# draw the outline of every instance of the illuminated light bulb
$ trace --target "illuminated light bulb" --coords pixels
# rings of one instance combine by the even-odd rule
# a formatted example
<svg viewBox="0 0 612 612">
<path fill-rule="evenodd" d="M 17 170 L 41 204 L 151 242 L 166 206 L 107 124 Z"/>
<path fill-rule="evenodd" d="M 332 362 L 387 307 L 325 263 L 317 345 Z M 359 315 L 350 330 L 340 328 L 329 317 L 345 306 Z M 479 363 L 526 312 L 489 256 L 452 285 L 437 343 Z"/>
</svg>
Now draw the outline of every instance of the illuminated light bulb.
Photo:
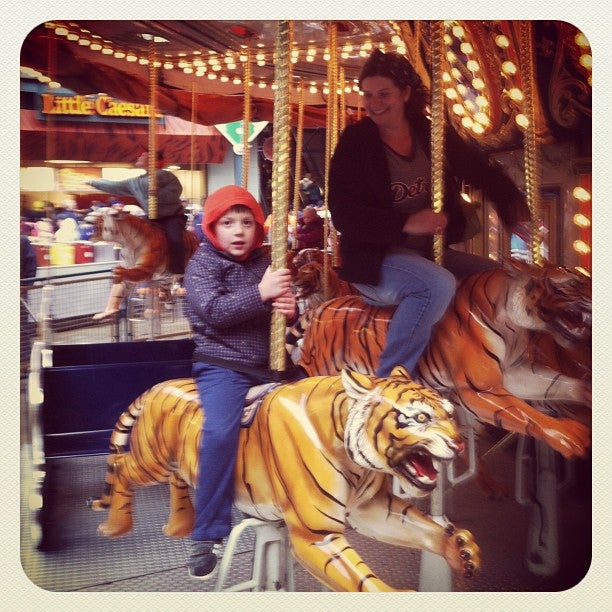
<svg viewBox="0 0 612 612">
<path fill-rule="evenodd" d="M 502 63 L 502 71 L 506 74 L 512 75 L 516 74 L 517 70 L 517 66 L 512 61 L 508 60 Z"/>
<path fill-rule="evenodd" d="M 256 60 L 258 60 L 260 61 L 265 59 L 265 54 L 261 52 L 260 52 L 256 54 Z"/>
<path fill-rule="evenodd" d="M 461 83 L 457 85 L 457 91 L 465 98 L 468 92 L 468 88 L 463 84 Z"/>
<path fill-rule="evenodd" d="M 227 82 L 229 81 L 229 77 L 226 75 L 221 75 L 220 80 L 222 82 Z"/>
<path fill-rule="evenodd" d="M 463 42 L 460 46 L 460 50 L 465 54 L 470 54 L 474 51 L 472 46 L 471 43 L 467 42 Z"/>
<path fill-rule="evenodd" d="M 524 114 L 520 113 L 518 115 L 517 113 L 515 120 L 517 124 L 518 125 L 522 128 L 526 128 L 529 126 L 529 122 L 527 117 Z"/>
<path fill-rule="evenodd" d="M 220 64 L 216 64 L 212 66 L 213 71 L 215 71 L 217 72 L 222 70 L 222 66 Z"/>
<path fill-rule="evenodd" d="M 480 78 L 476 78 L 472 80 L 472 87 L 477 90 L 481 90 L 485 88 L 485 84 L 483 80 Z"/>
<path fill-rule="evenodd" d="M 466 62 L 466 66 L 470 71 L 475 72 L 479 71 L 480 69 L 479 63 L 475 60 L 468 60 L 470 61 Z"/>
<path fill-rule="evenodd" d="M 448 83 L 452 81 L 452 78 L 449 73 L 445 71 L 442 75 L 442 78 L 443 82 Z"/>
<path fill-rule="evenodd" d="M 46 76 L 40 75 L 37 80 L 42 83 L 48 83 L 51 81 L 50 77 Z"/>
<path fill-rule="evenodd" d="M 66 36 L 67 40 L 74 41 L 78 40 L 79 38 L 78 34 L 71 32 L 69 32 Z"/>
<path fill-rule="evenodd" d="M 576 266 L 574 269 L 578 272 L 584 275 L 589 278 L 591 278 L 591 274 L 585 268 L 581 266 Z"/>
<path fill-rule="evenodd" d="M 457 58 L 453 51 L 448 51 L 446 54 L 447 59 L 449 62 L 450 63 L 455 63 Z"/>
<path fill-rule="evenodd" d="M 457 103 L 453 105 L 452 109 L 455 114 L 459 116 L 464 116 L 466 112 L 466 111 L 463 105 L 459 103 Z"/>
<path fill-rule="evenodd" d="M 584 33 L 580 32 L 578 33 L 577 33 L 574 39 L 576 43 L 579 47 L 585 48 L 589 48 L 591 46 L 590 45 L 587 38 Z"/>
<path fill-rule="evenodd" d="M 129 62 L 136 62 L 138 58 L 137 57 L 137 56 L 133 54 L 129 54 L 126 56 L 126 60 Z"/>
<path fill-rule="evenodd" d="M 344 59 L 348 59 L 350 56 L 351 55 L 347 52 L 343 51 L 341 53 L 341 58 Z"/>
<path fill-rule="evenodd" d="M 186 61 L 182 60 L 181 59 L 178 63 L 178 67 L 182 69 L 183 69 L 189 65 Z"/>
<path fill-rule="evenodd" d="M 120 51 L 116 51 L 114 54 L 114 57 L 118 59 L 122 59 L 125 58 L 126 54 L 124 52 Z"/>
<path fill-rule="evenodd" d="M 183 68 L 183 72 L 186 74 L 192 74 L 193 72 L 193 68 L 190 66 L 186 66 L 188 67 Z"/>
<path fill-rule="evenodd" d="M 406 55 L 407 51 L 406 47 L 402 45 L 398 46 L 397 46 L 396 50 L 398 54 L 405 55 Z"/>
<path fill-rule="evenodd" d="M 344 92 L 348 94 L 351 93 L 352 89 L 350 86 L 345 86 L 344 91 Z"/>
<path fill-rule="evenodd" d="M 396 35 L 394 35 L 391 40 L 392 40 L 392 44 L 393 44 L 397 47 L 403 45 L 403 42 L 400 36 Z"/>
<path fill-rule="evenodd" d="M 495 39 L 495 43 L 501 48 L 507 48 L 511 45 L 508 39 L 505 35 L 497 35 Z"/>
<path fill-rule="evenodd" d="M 208 72 L 207 75 L 208 78 L 212 80 L 216 79 L 217 77 L 216 73 L 212 72 Z"/>
<path fill-rule="evenodd" d="M 448 46 L 452 45 L 453 41 L 452 37 L 447 33 L 445 33 L 444 36 L 444 43 Z"/>
<path fill-rule="evenodd" d="M 258 85 L 259 88 L 262 89 L 266 87 L 266 83 L 264 82 L 259 82 Z"/>
<path fill-rule="evenodd" d="M 78 44 L 81 46 L 89 46 L 91 45 L 91 41 L 89 39 L 85 38 L 81 38 L 78 40 Z"/>
<path fill-rule="evenodd" d="M 465 32 L 464 28 L 463 27 L 459 25 L 455 25 L 454 27 L 453 25 L 452 31 L 453 35 L 458 38 L 462 38 L 464 36 Z"/>
<path fill-rule="evenodd" d="M 139 64 L 143 65 L 147 65 L 149 62 L 150 61 L 146 58 L 140 58 L 138 61 Z"/>
<path fill-rule="evenodd" d="M 271 89 L 273 90 L 277 90 L 278 87 L 277 83 L 272 83 L 271 85 Z"/>
<path fill-rule="evenodd" d="M 474 119 L 484 126 L 490 125 L 489 124 L 489 118 L 486 113 L 480 112 L 479 112 L 475 114 Z"/>
<path fill-rule="evenodd" d="M 583 67 L 588 69 L 592 69 L 592 56 L 589 54 L 584 54 L 580 56 L 579 62 Z"/>
<path fill-rule="evenodd" d="M 573 242 L 573 249 L 579 253 L 582 254 L 588 254 L 592 251 L 590 247 L 587 243 L 582 240 L 577 240 Z"/>
<path fill-rule="evenodd" d="M 317 92 L 317 88 L 315 86 L 311 86 L 309 89 L 309 92 L 312 94 L 316 94 Z"/>
<path fill-rule="evenodd" d="M 591 222 L 589 218 L 583 214 L 582 213 L 578 213 L 573 216 L 573 220 L 574 224 L 582 228 L 587 228 L 591 226 Z"/>
<path fill-rule="evenodd" d="M 573 197 L 582 202 L 586 202 L 591 200 L 591 195 L 585 188 L 578 186 L 573 189 L 572 193 Z"/>
<path fill-rule="evenodd" d="M 343 51 L 347 53 L 351 53 L 353 49 L 352 45 L 349 43 L 348 43 L 343 46 Z"/>
<path fill-rule="evenodd" d="M 248 60 L 248 56 L 244 54 L 241 54 L 239 57 L 239 61 L 243 63 L 247 62 Z"/>
<path fill-rule="evenodd" d="M 462 75 L 460 71 L 455 67 L 454 66 L 451 70 L 451 74 L 454 79 L 458 81 L 460 81 L 462 77 Z"/>
<path fill-rule="evenodd" d="M 242 81 L 241 80 L 239 77 L 234 77 L 233 81 L 233 84 L 237 85 L 241 84 Z"/>
<path fill-rule="evenodd" d="M 311 55 L 309 55 L 306 57 L 306 61 L 309 62 L 313 62 L 315 59 L 315 57 Z M 294 61 L 297 61 L 297 57 L 296 60 Z"/>
<path fill-rule="evenodd" d="M 323 56 L 323 57 L 325 61 L 329 61 L 331 56 L 329 53 L 330 52 L 325 52 Z"/>
<path fill-rule="evenodd" d="M 523 92 L 518 88 L 511 88 L 508 92 L 510 98 L 516 101 L 522 101 L 524 97 Z"/>
<path fill-rule="evenodd" d="M 467 109 L 473 113 L 476 111 L 476 106 L 472 100 L 468 99 L 464 100 L 464 102 L 466 109 Z"/>
<path fill-rule="evenodd" d="M 471 129 L 472 125 L 473 127 L 473 122 L 471 118 L 467 116 L 464 116 L 461 120 L 462 125 L 466 128 Z"/>
<path fill-rule="evenodd" d="M 483 133 L 484 133 L 484 127 L 479 123 L 477 122 L 473 124 L 471 129 L 472 129 L 473 132 L 479 135 Z"/>
<path fill-rule="evenodd" d="M 369 54 L 365 49 L 361 49 L 359 52 L 359 56 L 364 58 L 368 56 Z"/>
<path fill-rule="evenodd" d="M 101 49 L 102 54 L 109 55 L 114 53 L 114 51 L 113 49 L 108 47 L 105 47 Z"/>
<path fill-rule="evenodd" d="M 265 60 L 259 60 L 255 63 L 259 66 L 265 66 Z"/>
<path fill-rule="evenodd" d="M 456 90 L 449 88 L 450 89 L 446 89 L 445 92 L 446 97 L 452 100 L 454 100 L 458 98 L 458 95 Z"/>
<path fill-rule="evenodd" d="M 50 81 L 47 85 L 50 89 L 59 89 L 61 86 L 62 85 L 58 82 L 54 81 Z"/>
<path fill-rule="evenodd" d="M 169 70 L 174 68 L 174 64 L 171 62 L 166 62 L 163 64 L 163 68 Z"/>
<path fill-rule="evenodd" d="M 193 61 L 193 65 L 197 67 L 202 67 L 204 66 L 204 62 L 200 59 L 196 59 Z"/>
<path fill-rule="evenodd" d="M 328 87 L 324 87 L 323 90 L 322 90 L 325 95 L 328 95 L 329 93 L 329 89 Z"/>
<path fill-rule="evenodd" d="M 487 98 L 486 97 L 482 95 L 478 95 L 475 99 L 476 104 L 481 108 L 485 108 L 489 106 L 489 102 Z"/>
<path fill-rule="evenodd" d="M 94 51 L 98 51 L 102 49 L 102 45 L 101 44 L 93 41 L 89 48 Z"/>
<path fill-rule="evenodd" d="M 54 31 L 56 35 L 61 36 L 65 36 L 68 34 L 68 30 L 66 28 L 62 27 L 57 27 Z"/>
</svg>

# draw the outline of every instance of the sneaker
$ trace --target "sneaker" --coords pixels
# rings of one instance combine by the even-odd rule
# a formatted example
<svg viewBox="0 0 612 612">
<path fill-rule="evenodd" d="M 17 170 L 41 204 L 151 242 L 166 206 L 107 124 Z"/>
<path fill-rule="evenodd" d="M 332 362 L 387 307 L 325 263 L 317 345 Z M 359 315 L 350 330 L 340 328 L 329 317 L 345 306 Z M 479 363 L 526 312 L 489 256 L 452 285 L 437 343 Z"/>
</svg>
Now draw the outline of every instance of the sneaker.
<svg viewBox="0 0 612 612">
<path fill-rule="evenodd" d="M 189 575 L 193 578 L 201 580 L 209 580 L 216 572 L 218 559 L 217 554 L 221 546 L 221 540 L 207 541 L 197 541 L 193 540 L 191 544 L 191 554 L 188 566 Z"/>
</svg>

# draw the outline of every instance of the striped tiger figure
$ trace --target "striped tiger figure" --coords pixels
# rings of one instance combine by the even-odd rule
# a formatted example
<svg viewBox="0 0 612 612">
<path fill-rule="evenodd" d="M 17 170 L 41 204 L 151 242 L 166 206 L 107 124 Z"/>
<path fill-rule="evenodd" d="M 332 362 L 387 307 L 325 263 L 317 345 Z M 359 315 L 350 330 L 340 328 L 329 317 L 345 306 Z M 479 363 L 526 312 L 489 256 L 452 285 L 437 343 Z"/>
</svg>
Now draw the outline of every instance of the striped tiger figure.
<svg viewBox="0 0 612 612">
<path fill-rule="evenodd" d="M 451 403 L 411 380 L 401 366 L 385 379 L 344 370 L 341 375 L 309 378 L 275 387 L 265 397 L 250 427 L 241 429 L 235 476 L 235 505 L 245 513 L 267 520 L 285 520 L 294 557 L 316 578 L 333 591 L 383 591 L 396 590 L 378 578 L 344 537 L 349 524 L 361 533 L 397 545 L 423 549 L 443 556 L 454 570 L 471 577 L 480 567 L 479 548 L 468 531 L 440 525 L 392 492 L 392 477 L 398 478 L 405 491 L 418 498 L 428 495 L 435 486 L 439 468 L 463 450 L 464 444 L 454 424 Z M 194 515 L 188 488 L 196 482 L 198 457 L 199 438 L 204 414 L 193 379 L 177 379 L 158 384 L 137 398 L 121 416 L 111 438 L 106 490 L 103 497 L 90 503 L 95 510 L 110 509 L 107 519 L 98 529 L 106 536 L 121 536 L 132 529 L 133 488 L 170 480 L 170 517 L 164 529 L 165 534 L 180 537 L 190 534 Z"/>
<path fill-rule="evenodd" d="M 513 261 L 511 266 L 480 272 L 465 279 L 459 285 L 454 300 L 443 317 L 434 328 L 431 339 L 414 372 L 416 380 L 450 397 L 482 421 L 511 432 L 516 432 L 542 440 L 566 457 L 584 456 L 590 444 L 590 428 L 571 417 L 544 414 L 527 403 L 528 401 L 569 402 L 591 406 L 591 382 L 584 377 L 579 379 L 558 371 L 558 360 L 534 354 L 535 340 L 543 334 L 553 339 L 552 344 L 567 348 L 591 346 L 591 284 L 589 279 L 566 269 L 552 266 L 538 267 Z M 379 308 L 367 306 L 358 295 L 328 301 L 313 314 L 310 327 L 306 331 L 299 363 L 309 375 L 333 375 L 345 366 L 366 373 L 375 372 L 393 311 L 392 307 Z"/>
</svg>

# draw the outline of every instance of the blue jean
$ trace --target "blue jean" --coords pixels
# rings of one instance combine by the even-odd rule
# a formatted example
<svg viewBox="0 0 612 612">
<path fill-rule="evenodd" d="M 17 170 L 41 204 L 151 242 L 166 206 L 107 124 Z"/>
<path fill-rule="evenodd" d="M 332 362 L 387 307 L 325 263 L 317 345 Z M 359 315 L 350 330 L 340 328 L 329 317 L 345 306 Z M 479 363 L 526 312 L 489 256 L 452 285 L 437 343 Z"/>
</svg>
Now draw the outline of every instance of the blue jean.
<svg viewBox="0 0 612 612">
<path fill-rule="evenodd" d="M 221 539 L 229 534 L 231 529 L 231 512 L 234 496 L 234 473 L 241 419 L 245 398 L 250 387 L 267 382 L 269 379 L 203 363 L 195 362 L 193 368 L 193 373 L 205 414 L 205 419 L 200 442 L 198 478 L 195 493 L 195 524 L 190 537 L 194 540 L 210 540 Z"/>
<path fill-rule="evenodd" d="M 352 283 L 362 295 L 366 303 L 376 306 L 397 306 L 388 330 L 385 347 L 382 352 L 376 374 L 383 377 L 388 376 L 395 366 L 402 365 L 412 373 L 429 340 L 432 327 L 443 315 L 455 292 L 456 280 L 451 272 L 420 255 L 412 251 L 399 249 L 386 254 L 381 266 L 381 277 L 378 285 Z"/>
</svg>

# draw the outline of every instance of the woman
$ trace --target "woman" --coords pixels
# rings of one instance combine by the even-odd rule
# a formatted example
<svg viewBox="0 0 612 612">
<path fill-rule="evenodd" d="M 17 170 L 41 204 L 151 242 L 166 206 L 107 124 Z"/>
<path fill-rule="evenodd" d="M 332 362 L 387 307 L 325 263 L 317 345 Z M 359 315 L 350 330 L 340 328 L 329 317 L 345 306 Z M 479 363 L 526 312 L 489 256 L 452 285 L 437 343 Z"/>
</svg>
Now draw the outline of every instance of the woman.
<svg viewBox="0 0 612 612">
<path fill-rule="evenodd" d="M 465 179 L 473 186 L 483 188 L 495 203 L 503 222 L 510 226 L 529 215 L 523 196 L 507 176 L 489 164 L 480 152 L 467 146 L 454 131 L 447 130 L 446 143 L 444 212 L 434 212 L 431 207 L 430 179 L 431 175 L 431 123 L 424 113 L 426 94 L 418 76 L 406 59 L 395 53 L 385 53 L 375 50 L 364 66 L 359 79 L 367 116 L 356 124 L 348 126 L 341 136 L 330 164 L 329 187 L 329 207 L 334 225 L 340 233 L 341 277 L 355 286 L 369 305 L 397 305 L 387 336 L 387 344 L 381 356 L 377 376 L 387 376 L 395 365 L 401 364 L 412 372 L 429 339 L 432 326 L 441 318 L 454 294 L 456 279 L 499 264 L 491 260 L 446 248 L 443 255 L 444 268 L 432 262 L 433 235 L 443 231 L 446 246 L 462 241 L 465 225 L 458 179 Z"/>
</svg>

